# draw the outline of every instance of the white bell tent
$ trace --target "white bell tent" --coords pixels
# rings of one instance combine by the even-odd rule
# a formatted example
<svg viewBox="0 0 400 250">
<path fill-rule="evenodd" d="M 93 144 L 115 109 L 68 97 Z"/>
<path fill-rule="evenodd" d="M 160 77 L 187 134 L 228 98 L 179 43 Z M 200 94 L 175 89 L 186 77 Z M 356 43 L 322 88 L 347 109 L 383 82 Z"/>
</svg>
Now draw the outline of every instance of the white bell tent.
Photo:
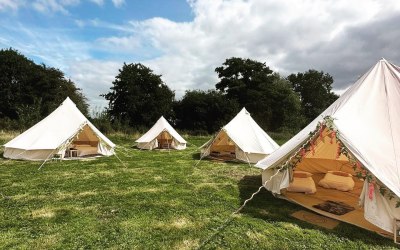
<svg viewBox="0 0 400 250">
<path fill-rule="evenodd" d="M 208 156 L 224 159 L 237 159 L 245 162 L 254 163 L 275 151 L 279 146 L 252 118 L 249 112 L 244 108 L 211 139 L 201 147 L 201 158 Z"/>
<path fill-rule="evenodd" d="M 279 197 L 287 199 L 323 215 L 353 224 L 382 234 L 393 233 L 395 220 L 400 220 L 400 198 L 400 68 L 382 59 L 365 74 L 317 118 L 296 135 L 268 157 L 259 162 L 255 165 L 263 169 L 262 176 L 263 186 Z M 300 178 L 306 178 L 297 174 L 299 178 L 294 177 L 293 170 L 307 172 L 312 175 L 311 180 L 314 187 L 313 195 L 292 191 L 295 181 L 298 185 Z M 319 204 L 329 201 L 340 202 L 348 205 L 355 210 L 338 215 L 320 208 Z M 326 182 L 332 175 L 328 178 L 328 170 L 336 176 L 331 180 L 341 185 L 345 183 L 345 178 L 351 182 L 352 186 L 346 192 L 337 187 L 325 186 Z M 349 176 L 342 178 L 343 171 Z"/>
<path fill-rule="evenodd" d="M 114 149 L 115 145 L 106 137 L 83 115 L 72 101 L 67 97 L 63 103 L 55 110 L 45 118 L 33 126 L 4 145 L 4 157 L 13 159 L 36 160 L 46 160 L 54 157 L 55 155 L 60 158 L 71 157 L 81 157 L 91 155 L 100 155 L 109 156 L 114 154 Z"/>
<path fill-rule="evenodd" d="M 168 122 L 162 115 L 157 122 L 153 126 L 153 127 L 138 139 L 136 140 L 138 148 L 151 150 L 156 148 L 167 149 L 173 149 L 182 150 L 186 148 L 186 142 Z"/>
</svg>

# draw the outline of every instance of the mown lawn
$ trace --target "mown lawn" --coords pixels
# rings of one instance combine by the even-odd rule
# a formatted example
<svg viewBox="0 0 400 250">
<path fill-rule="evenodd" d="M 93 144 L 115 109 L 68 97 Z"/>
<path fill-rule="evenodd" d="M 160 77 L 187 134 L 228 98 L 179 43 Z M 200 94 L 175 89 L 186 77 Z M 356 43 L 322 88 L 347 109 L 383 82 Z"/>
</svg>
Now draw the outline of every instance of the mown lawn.
<svg viewBox="0 0 400 250">
<path fill-rule="evenodd" d="M 133 137 L 119 135 L 109 137 L 121 147 L 116 151 L 123 164 L 114 156 L 85 161 L 48 162 L 38 171 L 40 162 L 12 161 L 0 158 L 0 248 L 37 249 L 53 248 L 66 249 L 82 248 L 87 249 L 109 248 L 114 249 L 191 249 L 200 247 L 204 249 L 376 249 L 397 247 L 390 240 L 368 231 L 343 223 L 333 230 L 324 229 L 292 218 L 289 214 L 302 208 L 283 200 L 277 199 L 264 190 L 259 194 L 240 213 L 227 223 L 231 215 L 261 184 L 260 170 L 245 164 L 222 163 L 204 160 L 198 166 L 193 167 L 199 156 L 195 145 L 199 146 L 209 138 L 203 137 L 191 137 L 188 149 L 183 151 L 145 151 L 132 148 Z M 0 143 L 3 144 L 8 139 L 3 133 Z M 225 225 L 219 232 L 215 230 Z"/>
</svg>

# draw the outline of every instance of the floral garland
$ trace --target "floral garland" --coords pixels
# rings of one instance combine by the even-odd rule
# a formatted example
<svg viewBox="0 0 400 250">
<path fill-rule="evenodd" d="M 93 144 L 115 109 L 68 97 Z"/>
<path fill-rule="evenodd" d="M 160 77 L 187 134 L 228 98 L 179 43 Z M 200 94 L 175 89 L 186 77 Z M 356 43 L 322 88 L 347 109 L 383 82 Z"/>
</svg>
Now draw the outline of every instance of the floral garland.
<svg viewBox="0 0 400 250">
<path fill-rule="evenodd" d="M 337 160 L 341 155 L 345 155 L 349 161 L 355 173 L 355 176 L 360 179 L 369 183 L 368 194 L 370 199 L 373 199 L 373 195 L 375 186 L 377 186 L 381 195 L 386 197 L 390 200 L 396 197 L 397 199 L 396 204 L 396 208 L 400 207 L 400 198 L 396 196 L 394 192 L 389 189 L 382 183 L 369 171 L 359 162 L 347 148 L 341 140 L 339 131 L 335 127 L 333 118 L 329 116 L 325 116 L 322 122 L 319 122 L 314 131 L 310 132 L 308 140 L 289 158 L 286 162 L 279 166 L 274 168 L 281 172 L 282 172 L 288 169 L 295 169 L 307 152 L 311 152 L 314 156 L 315 151 L 315 147 L 318 139 L 323 140 L 323 131 L 327 128 L 330 138 L 330 142 L 332 145 L 335 138 L 338 145 L 336 157 Z"/>
</svg>

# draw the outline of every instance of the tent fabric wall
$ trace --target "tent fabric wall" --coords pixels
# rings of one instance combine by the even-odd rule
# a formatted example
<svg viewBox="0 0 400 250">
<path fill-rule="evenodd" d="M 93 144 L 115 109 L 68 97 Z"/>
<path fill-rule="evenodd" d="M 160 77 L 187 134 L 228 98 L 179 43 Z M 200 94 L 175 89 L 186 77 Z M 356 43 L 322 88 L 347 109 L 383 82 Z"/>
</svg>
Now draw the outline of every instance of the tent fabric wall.
<svg viewBox="0 0 400 250">
<path fill-rule="evenodd" d="M 263 185 L 275 172 L 274 167 L 278 167 L 294 154 L 309 137 L 309 135 L 326 116 L 333 118 L 333 124 L 339 132 L 339 138 L 355 158 L 399 198 L 400 196 L 400 115 L 398 108 L 400 104 L 400 68 L 382 59 L 365 74 L 317 118 L 291 139 L 268 157 L 259 162 L 255 165 L 263 169 Z M 400 210 L 391 204 L 390 210 L 385 210 L 383 205 L 386 198 L 375 195 L 373 200 L 377 207 L 376 211 L 383 213 L 389 218 L 378 223 L 378 219 L 374 219 L 374 210 L 369 209 L 370 199 L 364 199 L 365 213 L 365 218 L 382 229 L 392 232 L 394 219 L 400 219 L 399 212 Z M 281 189 L 286 188 L 289 184 L 289 171 L 285 170 L 272 179 L 265 187 L 274 193 L 279 194 Z M 336 160 L 330 156 L 326 156 L 327 159 L 331 159 L 331 163 Z M 314 168 L 319 169 L 316 164 Z"/>
<path fill-rule="evenodd" d="M 207 156 L 214 152 L 224 155 L 230 154 L 235 156 L 236 159 L 246 162 L 255 163 L 280 147 L 252 118 L 247 110 L 244 107 L 232 120 L 219 131 L 217 135 L 202 146 L 201 147 L 201 157 Z"/>
<path fill-rule="evenodd" d="M 40 150 L 28 150 L 15 148 L 7 147 L 4 151 L 3 155 L 5 158 L 23 160 L 44 160 L 48 158 L 53 154 L 58 153 L 53 150 L 54 149 Z"/>
<path fill-rule="evenodd" d="M 4 157 L 14 159 L 37 160 L 45 160 L 53 156 L 51 154 L 60 154 L 63 158 L 65 151 L 74 141 L 78 142 L 84 140 L 87 142 L 96 142 L 94 147 L 98 148 L 97 141 L 103 144 L 100 150 L 96 150 L 98 154 L 109 155 L 113 154 L 115 145 L 106 137 L 84 116 L 70 99 L 66 97 L 66 100 L 55 110 L 45 118 L 27 130 L 4 145 Z"/>
<path fill-rule="evenodd" d="M 156 139 L 149 142 L 139 142 L 137 145 L 138 148 L 143 149 L 152 150 L 156 148 L 158 148 L 158 143 Z"/>
<path fill-rule="evenodd" d="M 172 149 L 182 150 L 186 148 L 186 142 L 168 122 L 162 115 L 157 122 L 143 135 L 138 139 L 134 142 L 137 142 L 137 147 L 141 149 L 146 149 L 151 150 L 160 147 L 159 141 L 163 139 L 171 139 L 172 141 L 170 145 Z"/>
</svg>

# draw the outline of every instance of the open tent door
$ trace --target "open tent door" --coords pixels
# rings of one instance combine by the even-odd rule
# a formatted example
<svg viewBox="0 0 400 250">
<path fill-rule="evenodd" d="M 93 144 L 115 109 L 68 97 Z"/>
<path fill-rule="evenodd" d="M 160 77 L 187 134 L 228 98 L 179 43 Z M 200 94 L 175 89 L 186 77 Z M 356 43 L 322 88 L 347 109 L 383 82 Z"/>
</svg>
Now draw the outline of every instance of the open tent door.
<svg viewBox="0 0 400 250">
<path fill-rule="evenodd" d="M 90 125 L 86 124 L 67 148 L 65 153 L 65 157 L 67 158 L 76 157 L 93 156 L 100 155 L 99 148 L 100 139 L 97 136 L 94 132 L 89 126 Z"/>
<path fill-rule="evenodd" d="M 165 130 L 161 132 L 156 138 L 158 142 L 158 148 L 163 149 L 169 149 L 173 148 L 173 137 Z"/>
<path fill-rule="evenodd" d="M 364 216 L 364 208 L 360 206 L 360 198 L 365 190 L 364 180 L 357 177 L 357 171 L 354 170 L 354 165 L 350 159 L 344 154 L 338 154 L 338 152 L 343 146 L 340 145 L 333 132 L 326 128 L 315 136 L 314 143 L 306 150 L 302 152 L 301 161 L 294 165 L 293 169 L 295 173 L 299 171 L 312 174 L 311 178 L 315 184 L 316 192 L 312 194 L 306 194 L 303 192 L 296 192 L 290 191 L 295 181 L 301 180 L 291 176 L 289 187 L 281 189 L 281 195 L 285 198 L 315 212 L 331 218 L 346 222 L 387 236 L 387 232 L 366 220 Z M 325 180 L 332 181 L 331 187 L 336 185 L 340 188 L 343 186 L 353 186 L 351 190 L 345 191 L 338 190 L 334 188 L 327 188 L 318 184 L 325 183 Z M 344 173 L 350 174 L 352 178 L 340 176 Z M 326 178 L 328 172 L 341 174 L 337 176 L 329 174 Z"/>
<path fill-rule="evenodd" d="M 234 159 L 236 158 L 235 153 L 236 149 L 236 145 L 235 144 L 230 138 L 224 130 L 221 130 L 217 135 L 216 137 L 210 146 L 210 156 L 213 157 L 220 158 L 225 160 Z"/>
</svg>

